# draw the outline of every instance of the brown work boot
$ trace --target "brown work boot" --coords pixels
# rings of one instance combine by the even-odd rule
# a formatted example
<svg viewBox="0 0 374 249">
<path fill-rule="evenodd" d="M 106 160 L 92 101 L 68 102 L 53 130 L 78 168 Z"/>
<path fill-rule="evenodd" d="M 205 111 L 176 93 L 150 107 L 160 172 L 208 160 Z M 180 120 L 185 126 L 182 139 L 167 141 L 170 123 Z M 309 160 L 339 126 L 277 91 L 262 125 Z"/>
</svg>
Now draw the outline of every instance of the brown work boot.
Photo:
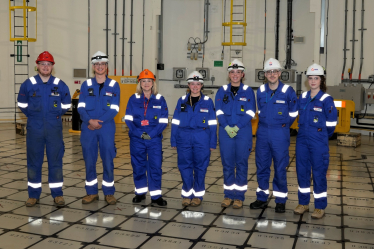
<svg viewBox="0 0 374 249">
<path fill-rule="evenodd" d="M 307 205 L 300 205 L 300 204 L 294 209 L 294 213 L 297 214 L 301 215 L 302 214 L 305 212 L 308 212 L 309 210 L 309 206 Z"/>
<path fill-rule="evenodd" d="M 112 195 L 106 195 L 105 198 L 106 202 L 110 205 L 115 205 L 117 201 L 115 197 Z"/>
<path fill-rule="evenodd" d="M 65 202 L 63 196 L 58 196 L 54 198 L 54 203 L 58 206 L 64 206 L 65 204 Z"/>
<path fill-rule="evenodd" d="M 27 202 L 26 200 L 26 205 L 27 207 L 31 207 L 35 206 L 35 203 L 36 205 L 39 201 L 39 199 L 33 198 L 28 198 Z"/>
<path fill-rule="evenodd" d="M 242 208 L 243 204 L 243 201 L 236 199 L 235 201 L 234 199 L 233 207 L 234 209 L 238 209 Z"/>
<path fill-rule="evenodd" d="M 201 205 L 202 200 L 198 198 L 193 198 L 190 205 L 194 207 L 196 207 L 200 205 Z"/>
<path fill-rule="evenodd" d="M 97 194 L 93 195 L 87 195 L 82 199 L 82 203 L 84 204 L 87 204 L 91 203 L 96 200 L 99 200 L 99 195 Z"/>
<path fill-rule="evenodd" d="M 231 205 L 232 201 L 232 199 L 228 198 L 224 198 L 224 199 L 221 203 L 221 207 L 229 207 Z"/>
<path fill-rule="evenodd" d="M 323 218 L 323 217 L 325 213 L 323 209 L 315 209 L 311 216 L 313 219 L 319 219 Z"/>
<path fill-rule="evenodd" d="M 182 203 L 183 206 L 189 206 L 191 202 L 191 199 L 187 198 L 183 198 Z"/>
</svg>

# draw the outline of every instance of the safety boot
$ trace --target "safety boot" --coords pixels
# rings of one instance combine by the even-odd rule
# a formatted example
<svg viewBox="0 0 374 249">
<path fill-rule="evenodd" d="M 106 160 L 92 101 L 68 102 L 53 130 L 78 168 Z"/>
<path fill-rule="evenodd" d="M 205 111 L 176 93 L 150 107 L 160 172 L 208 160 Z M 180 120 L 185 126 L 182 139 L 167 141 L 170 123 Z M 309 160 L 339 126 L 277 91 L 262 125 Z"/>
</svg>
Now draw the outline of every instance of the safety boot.
<svg viewBox="0 0 374 249">
<path fill-rule="evenodd" d="M 35 206 L 35 203 L 36 205 L 39 201 L 39 199 L 33 198 L 28 198 L 27 202 L 26 200 L 26 205 L 27 207 L 31 207 Z"/>
<path fill-rule="evenodd" d="M 65 201 L 63 197 L 64 196 L 58 196 L 54 198 L 54 203 L 58 206 L 65 206 Z"/>
<path fill-rule="evenodd" d="M 146 195 L 144 194 L 142 195 L 135 195 L 135 196 L 132 200 L 133 203 L 140 203 L 141 201 L 146 199 Z"/>
<path fill-rule="evenodd" d="M 300 204 L 294 209 L 294 213 L 297 214 L 301 215 L 302 214 L 305 212 L 309 211 L 309 206 L 307 205 L 300 205 Z"/>
<path fill-rule="evenodd" d="M 167 201 L 165 200 L 161 197 L 159 197 L 159 198 L 155 200 L 151 200 L 151 205 L 155 204 L 159 206 L 165 206 L 167 205 Z"/>
<path fill-rule="evenodd" d="M 117 201 L 115 197 L 112 195 L 105 195 L 105 201 L 110 205 L 115 205 Z"/>
<path fill-rule="evenodd" d="M 265 201 L 256 200 L 256 201 L 251 203 L 250 205 L 250 209 L 265 209 L 267 206 L 267 202 Z"/>
<path fill-rule="evenodd" d="M 238 209 L 242 208 L 243 204 L 243 201 L 236 199 L 235 201 L 234 199 L 233 207 L 234 209 Z"/>
<path fill-rule="evenodd" d="M 326 212 L 322 209 L 315 209 L 311 216 L 313 219 L 319 219 L 323 218 L 323 217 L 325 213 Z"/>
<path fill-rule="evenodd" d="M 187 198 L 183 198 L 182 202 L 182 206 L 189 206 L 191 202 L 191 199 Z"/>
<path fill-rule="evenodd" d="M 193 198 L 190 205 L 194 207 L 200 206 L 202 201 L 201 199 L 197 198 Z"/>
<path fill-rule="evenodd" d="M 221 203 L 221 207 L 229 207 L 232 203 L 232 199 L 228 198 L 224 198 L 224 199 Z"/>
<path fill-rule="evenodd" d="M 93 195 L 87 195 L 82 199 L 82 203 L 84 204 L 87 204 L 91 203 L 96 200 L 99 200 L 99 195 L 97 194 Z"/>
<path fill-rule="evenodd" d="M 285 213 L 285 203 L 276 203 L 275 212 L 278 213 Z"/>
</svg>

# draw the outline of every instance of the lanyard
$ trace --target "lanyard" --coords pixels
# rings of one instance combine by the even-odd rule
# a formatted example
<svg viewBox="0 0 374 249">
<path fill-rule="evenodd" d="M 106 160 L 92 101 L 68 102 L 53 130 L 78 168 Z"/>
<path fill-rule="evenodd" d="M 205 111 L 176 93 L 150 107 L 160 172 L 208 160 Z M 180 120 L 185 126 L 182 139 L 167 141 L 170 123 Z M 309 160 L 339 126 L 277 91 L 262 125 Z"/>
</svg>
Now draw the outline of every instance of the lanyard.
<svg viewBox="0 0 374 249">
<path fill-rule="evenodd" d="M 270 99 L 271 100 L 275 94 L 278 88 L 272 92 Z M 268 94 L 266 90 L 266 104 L 268 101 Z"/>
<path fill-rule="evenodd" d="M 145 95 L 143 95 L 144 97 L 144 119 L 146 116 L 148 106 L 151 96 L 150 97 L 147 102 L 147 104 L 145 100 Z"/>
<path fill-rule="evenodd" d="M 313 101 L 315 98 L 316 97 L 311 98 L 309 95 L 309 99 L 307 103 L 303 109 L 304 110 L 305 110 L 309 103 Z"/>
</svg>

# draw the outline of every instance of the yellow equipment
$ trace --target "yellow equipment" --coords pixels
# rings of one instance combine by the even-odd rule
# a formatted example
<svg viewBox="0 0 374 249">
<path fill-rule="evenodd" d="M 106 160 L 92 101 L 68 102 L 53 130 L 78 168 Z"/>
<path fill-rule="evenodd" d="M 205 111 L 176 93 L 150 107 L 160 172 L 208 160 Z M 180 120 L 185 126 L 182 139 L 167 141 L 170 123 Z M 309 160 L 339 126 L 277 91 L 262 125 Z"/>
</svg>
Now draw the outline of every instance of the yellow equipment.
<svg viewBox="0 0 374 249">
<path fill-rule="evenodd" d="M 11 0 L 9 0 L 9 13 L 10 37 L 10 41 L 21 41 L 36 42 L 37 32 L 37 0 L 35 0 L 35 7 L 29 6 L 28 7 L 28 2 L 27 0 L 23 0 L 23 5 L 21 6 L 10 6 L 13 1 L 15 5 L 15 1 Z M 35 38 L 31 38 L 29 37 L 28 26 L 28 12 L 35 12 Z M 23 28 L 23 37 L 16 36 L 12 37 L 12 12 L 16 13 L 16 11 L 18 15 L 14 14 L 14 18 L 15 26 L 17 26 L 17 28 Z M 23 21 L 21 26 L 19 22 L 16 23 L 16 17 L 23 17 Z M 20 9 L 22 10 L 22 15 L 20 15 L 21 12 L 17 12 L 16 10 L 18 10 Z"/>
</svg>

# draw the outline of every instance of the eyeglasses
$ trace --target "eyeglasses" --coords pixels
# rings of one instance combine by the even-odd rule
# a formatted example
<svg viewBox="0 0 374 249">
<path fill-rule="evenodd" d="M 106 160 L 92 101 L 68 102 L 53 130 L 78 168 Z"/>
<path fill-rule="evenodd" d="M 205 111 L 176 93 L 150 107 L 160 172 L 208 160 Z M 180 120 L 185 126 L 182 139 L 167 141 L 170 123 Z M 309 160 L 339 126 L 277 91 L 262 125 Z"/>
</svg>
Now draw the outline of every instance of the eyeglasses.
<svg viewBox="0 0 374 249">
<path fill-rule="evenodd" d="M 265 74 L 268 75 L 276 74 L 280 72 L 279 70 L 268 70 L 270 71 L 266 71 Z"/>
<path fill-rule="evenodd" d="M 107 63 L 95 63 L 94 66 L 98 67 L 102 66 L 103 67 L 107 65 Z"/>
<path fill-rule="evenodd" d="M 48 67 L 52 66 L 52 63 L 46 62 L 42 62 L 44 63 L 38 63 L 39 65 L 44 66 L 48 66 Z"/>
</svg>

